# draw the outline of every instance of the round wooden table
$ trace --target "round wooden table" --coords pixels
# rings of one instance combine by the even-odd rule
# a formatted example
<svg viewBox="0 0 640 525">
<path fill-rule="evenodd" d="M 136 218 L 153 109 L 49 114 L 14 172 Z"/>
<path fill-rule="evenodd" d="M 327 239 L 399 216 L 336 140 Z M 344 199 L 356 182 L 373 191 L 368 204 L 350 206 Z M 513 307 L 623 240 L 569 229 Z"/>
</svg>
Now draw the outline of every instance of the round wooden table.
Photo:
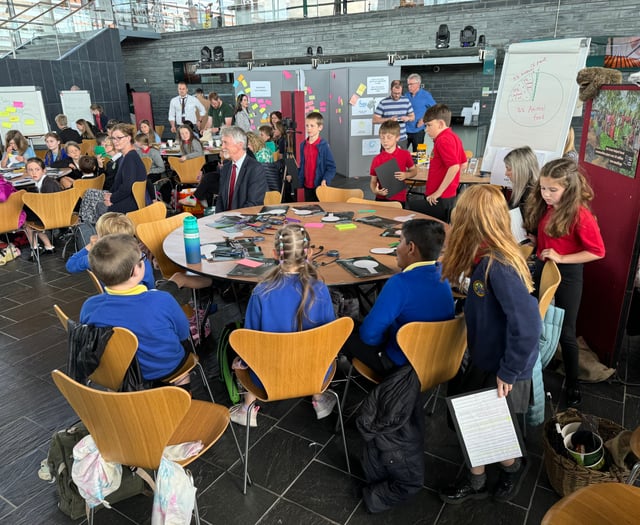
<svg viewBox="0 0 640 525">
<path fill-rule="evenodd" d="M 391 275 L 400 271 L 396 263 L 396 255 L 376 254 L 369 253 L 372 248 L 388 248 L 400 239 L 393 237 L 382 237 L 383 229 L 358 222 L 354 222 L 356 229 L 339 231 L 333 223 L 321 222 L 322 215 L 301 216 L 294 213 L 293 208 L 310 204 L 318 204 L 325 212 L 354 212 L 354 219 L 374 215 L 390 219 L 401 218 L 423 218 L 437 220 L 426 215 L 402 209 L 346 203 L 290 203 L 286 216 L 287 220 L 297 221 L 306 226 L 314 249 L 314 259 L 319 275 L 328 286 L 360 284 L 388 279 Z M 237 260 L 210 262 L 204 259 L 198 264 L 186 264 L 182 227 L 167 235 L 163 245 L 166 255 L 179 266 L 196 273 L 220 279 L 241 282 L 259 282 L 262 277 L 230 276 L 228 274 L 237 264 Z M 338 250 L 340 259 L 367 256 L 371 256 L 390 269 L 392 273 L 378 273 L 357 277 L 335 262 L 337 258 L 326 256 L 327 250 Z M 209 226 L 220 214 L 199 218 L 200 245 L 224 241 L 227 234 L 216 228 Z M 265 257 L 273 257 L 274 235 L 280 226 L 257 233 L 250 229 L 241 231 L 243 237 L 264 236 L 265 240 L 255 244 L 261 247 Z M 253 215 L 261 210 L 262 206 L 233 210 L 224 214 L 234 214 Z M 398 220 L 396 229 L 401 230 L 402 221 Z M 316 228 L 314 224 L 323 226 Z"/>
</svg>

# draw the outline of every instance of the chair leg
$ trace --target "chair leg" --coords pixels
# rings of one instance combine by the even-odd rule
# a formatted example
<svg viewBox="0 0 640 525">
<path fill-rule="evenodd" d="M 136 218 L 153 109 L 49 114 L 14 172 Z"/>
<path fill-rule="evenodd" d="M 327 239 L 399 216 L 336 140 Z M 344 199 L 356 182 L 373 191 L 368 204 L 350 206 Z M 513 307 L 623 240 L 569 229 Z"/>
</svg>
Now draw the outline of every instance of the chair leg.
<svg viewBox="0 0 640 525">
<path fill-rule="evenodd" d="M 634 465 L 626 482 L 627 484 L 632 485 L 634 484 L 640 473 L 640 461 L 638 461 Z"/>
<path fill-rule="evenodd" d="M 213 404 L 214 403 L 215 403 L 214 397 L 207 380 L 206 376 L 205 371 L 199 360 L 196 366 L 199 369 L 202 381 L 204 385 L 204 386 L 208 393 Z"/>
<path fill-rule="evenodd" d="M 196 525 L 200 525 L 200 521 L 199 512 L 197 501 L 197 490 L 194 496 L 194 507 L 193 512 L 195 519 L 195 521 Z M 185 472 L 189 478 L 191 482 L 191 484 L 195 486 L 192 474 L 190 470 L 185 468 Z"/>
<path fill-rule="evenodd" d="M 425 403 L 422 410 L 426 410 L 427 406 L 433 397 L 433 405 L 432 403 L 431 410 L 427 413 L 431 416 L 434 414 L 437 401 L 440 390 L 441 385 L 437 385 L 436 392 L 429 397 Z"/>
<path fill-rule="evenodd" d="M 235 432 L 234 427 L 232 422 L 230 422 L 229 427 L 231 430 L 232 435 L 243 466 L 245 465 L 245 459 L 242 453 L 242 450 L 239 444 L 236 433 Z M 247 472 L 247 481 L 249 486 L 253 485 L 252 484 L 252 481 L 249 474 Z"/>
<path fill-rule="evenodd" d="M 29 239 L 31 249 L 31 253 L 33 257 L 35 257 L 37 264 L 38 268 L 38 272 L 41 273 L 42 271 L 40 260 L 40 254 L 38 248 L 38 233 L 36 230 L 32 230 L 32 234 Z"/>
<path fill-rule="evenodd" d="M 336 398 L 339 415 L 339 421 L 344 450 L 345 454 L 345 458 L 347 467 L 347 470 L 349 474 L 351 473 L 348 450 L 345 433 L 343 417 L 342 413 L 342 409 L 340 405 L 340 399 L 337 393 L 331 389 L 327 389 L 326 392 L 328 392 L 335 396 Z"/>
<path fill-rule="evenodd" d="M 353 369 L 353 365 L 350 363 L 349 371 L 346 380 L 345 387 L 343 393 L 342 402 L 338 397 L 338 403 L 342 405 L 338 407 L 341 415 L 344 409 L 350 384 L 352 380 Z M 334 430 L 334 431 L 338 431 L 338 425 L 341 423 L 338 421 Z"/>
<path fill-rule="evenodd" d="M 95 508 L 93 507 L 89 509 L 89 510 L 87 522 L 88 522 L 88 525 L 93 525 L 94 521 L 94 516 Z"/>
<path fill-rule="evenodd" d="M 255 405 L 256 401 L 255 401 L 250 404 L 247 410 L 246 419 L 246 431 L 245 448 L 244 475 L 243 494 L 246 495 L 248 478 L 249 447 L 250 429 L 250 420 L 253 409 Z"/>
</svg>

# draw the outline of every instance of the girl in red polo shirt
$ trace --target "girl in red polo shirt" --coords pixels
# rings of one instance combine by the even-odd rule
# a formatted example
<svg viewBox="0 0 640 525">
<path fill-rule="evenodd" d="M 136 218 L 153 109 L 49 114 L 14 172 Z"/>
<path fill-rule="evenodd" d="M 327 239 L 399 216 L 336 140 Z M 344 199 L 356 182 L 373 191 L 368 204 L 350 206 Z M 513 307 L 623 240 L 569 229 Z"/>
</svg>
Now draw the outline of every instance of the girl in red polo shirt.
<svg viewBox="0 0 640 525">
<path fill-rule="evenodd" d="M 562 279 L 555 295 L 555 305 L 566 310 L 560 340 L 566 377 L 567 404 L 572 407 L 581 403 L 581 394 L 578 382 L 578 345 L 576 339 L 576 322 L 581 299 L 583 278 L 583 264 L 603 258 L 605 254 L 604 244 L 596 220 L 588 206 L 594 195 L 592 189 L 574 161 L 569 159 L 558 159 L 548 163 L 542 168 L 536 190 L 530 194 L 526 204 L 525 227 L 530 231 L 537 231 L 537 255 L 539 262 L 536 269 L 536 275 L 540 275 L 544 261 L 551 260 L 557 263 Z"/>
</svg>

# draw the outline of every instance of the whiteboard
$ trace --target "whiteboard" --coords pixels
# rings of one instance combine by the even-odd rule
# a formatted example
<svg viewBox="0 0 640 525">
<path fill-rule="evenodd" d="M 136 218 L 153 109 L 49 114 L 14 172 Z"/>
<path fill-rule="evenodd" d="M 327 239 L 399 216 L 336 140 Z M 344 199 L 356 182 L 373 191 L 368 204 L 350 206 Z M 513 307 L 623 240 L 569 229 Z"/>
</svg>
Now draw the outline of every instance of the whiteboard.
<svg viewBox="0 0 640 525">
<path fill-rule="evenodd" d="M 49 131 L 41 89 L 34 86 L 15 86 L 13 87 L 0 87 L 0 133 L 3 138 L 8 130 L 15 129 L 21 131 L 23 135 L 28 136 L 44 135 Z"/>
<path fill-rule="evenodd" d="M 510 45 L 504 61 L 496 102 L 484 154 L 483 164 L 493 175 L 494 167 L 499 179 L 504 173 L 504 166 L 497 158 L 497 153 L 504 148 L 510 149 L 527 145 L 543 156 L 544 162 L 561 156 L 578 97 L 577 72 L 585 66 L 590 44 L 590 38 L 572 38 L 567 39 L 520 43 Z"/>
<path fill-rule="evenodd" d="M 77 130 L 75 123 L 78 119 L 84 119 L 91 123 L 94 121 L 90 108 L 92 103 L 89 91 L 81 90 L 77 90 L 73 91 L 60 91 L 60 97 L 63 114 L 67 116 L 69 126 Z"/>
</svg>

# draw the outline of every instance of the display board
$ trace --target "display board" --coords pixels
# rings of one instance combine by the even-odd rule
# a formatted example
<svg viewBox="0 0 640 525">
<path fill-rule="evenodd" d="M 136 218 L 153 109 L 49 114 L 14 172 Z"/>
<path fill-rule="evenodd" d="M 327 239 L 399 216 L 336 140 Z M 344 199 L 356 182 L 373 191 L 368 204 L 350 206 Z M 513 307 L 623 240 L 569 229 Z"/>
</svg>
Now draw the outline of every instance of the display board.
<svg viewBox="0 0 640 525">
<path fill-rule="evenodd" d="M 497 185 L 504 175 L 504 165 L 495 158 L 501 150 L 528 145 L 537 152 L 544 154 L 544 162 L 561 156 L 578 96 L 577 72 L 585 66 L 590 44 L 590 38 L 573 38 L 511 44 L 505 57 L 495 106 L 484 154 L 483 167 L 492 173 L 492 183 L 495 174 Z"/>
<path fill-rule="evenodd" d="M 3 142 L 6 132 L 12 129 L 18 129 L 26 136 L 36 136 L 46 134 L 49 130 L 41 89 L 34 86 L 15 86 L 13 87 L 0 87 L 0 132 Z"/>
<path fill-rule="evenodd" d="M 60 91 L 60 97 L 63 114 L 67 116 L 69 126 L 77 130 L 75 124 L 78 119 L 84 119 L 91 123 L 95 122 L 90 109 L 92 103 L 89 91 L 82 90 L 69 91 Z"/>
</svg>

